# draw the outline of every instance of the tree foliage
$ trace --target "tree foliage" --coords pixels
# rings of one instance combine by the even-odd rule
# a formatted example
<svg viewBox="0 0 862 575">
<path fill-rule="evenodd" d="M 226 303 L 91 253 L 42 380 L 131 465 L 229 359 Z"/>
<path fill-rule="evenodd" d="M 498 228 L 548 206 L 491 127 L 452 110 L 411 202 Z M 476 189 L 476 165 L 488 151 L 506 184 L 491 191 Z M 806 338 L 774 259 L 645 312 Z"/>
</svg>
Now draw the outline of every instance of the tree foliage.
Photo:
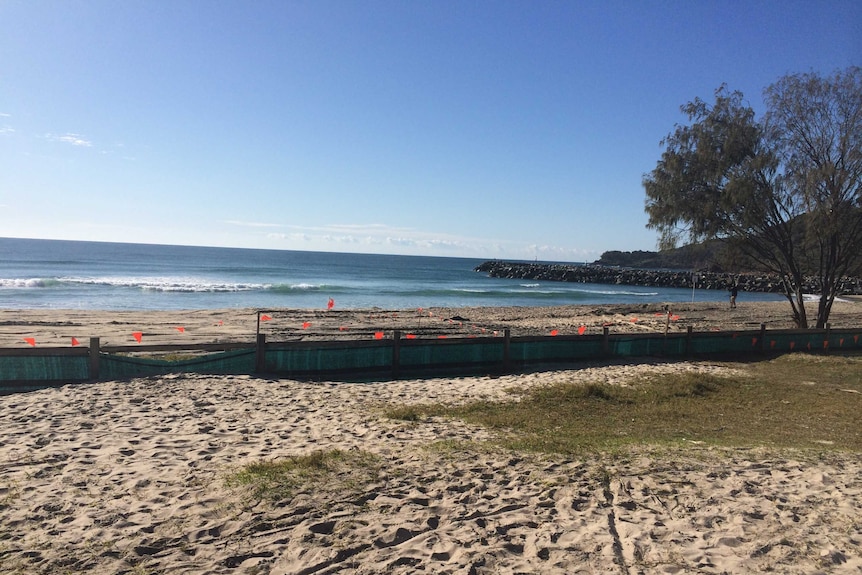
<svg viewBox="0 0 862 575">
<path fill-rule="evenodd" d="M 780 275 L 798 327 L 809 327 L 802 288 L 806 276 L 815 276 L 821 289 L 815 327 L 825 327 L 841 276 L 859 273 L 862 258 L 862 68 L 852 67 L 826 78 L 814 73 L 784 76 L 764 91 L 767 113 L 759 120 L 740 92 L 720 86 L 711 105 L 698 98 L 682 107 L 690 123 L 679 126 L 661 142 L 665 149 L 655 169 L 644 177 L 648 226 L 660 232 L 660 248 L 670 248 L 682 240 L 693 242 L 719 238 L 767 270 Z"/>
</svg>

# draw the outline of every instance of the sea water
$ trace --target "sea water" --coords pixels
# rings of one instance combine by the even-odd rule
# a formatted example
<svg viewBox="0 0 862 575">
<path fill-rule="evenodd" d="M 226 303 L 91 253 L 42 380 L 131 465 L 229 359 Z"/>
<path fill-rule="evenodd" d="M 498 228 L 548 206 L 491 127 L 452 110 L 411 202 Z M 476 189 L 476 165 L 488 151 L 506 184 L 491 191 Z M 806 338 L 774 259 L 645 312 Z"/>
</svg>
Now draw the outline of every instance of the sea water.
<svg viewBox="0 0 862 575">
<path fill-rule="evenodd" d="M 704 301 L 727 300 L 725 291 L 642 287 L 490 278 L 474 270 L 480 259 L 315 252 L 0 238 L 0 308 L 70 308 L 111 310 L 257 308 L 326 308 L 330 299 L 338 309 L 396 309 L 479 306 L 549 306 L 554 305 Z M 740 299 L 778 301 L 776 294 L 745 294 Z"/>
</svg>

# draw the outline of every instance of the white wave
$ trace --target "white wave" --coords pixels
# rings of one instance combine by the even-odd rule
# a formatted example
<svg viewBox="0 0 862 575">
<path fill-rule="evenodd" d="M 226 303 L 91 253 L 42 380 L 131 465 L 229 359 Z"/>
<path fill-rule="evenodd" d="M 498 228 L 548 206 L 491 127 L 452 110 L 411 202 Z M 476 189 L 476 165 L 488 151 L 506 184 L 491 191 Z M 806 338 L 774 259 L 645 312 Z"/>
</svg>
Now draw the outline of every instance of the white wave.
<svg viewBox="0 0 862 575">
<path fill-rule="evenodd" d="M 291 284 L 289 289 L 296 290 L 317 290 L 322 288 L 323 286 L 316 284 L 302 283 L 297 284 Z"/>
<path fill-rule="evenodd" d="M 807 303 L 815 303 L 820 301 L 821 295 L 819 294 L 811 294 L 807 293 L 803 295 L 803 300 Z M 851 302 L 852 300 L 847 299 L 835 296 L 834 302 Z"/>
<path fill-rule="evenodd" d="M 269 284 L 220 282 L 196 278 L 150 277 L 114 277 L 84 278 L 66 277 L 59 280 L 64 283 L 139 289 L 146 291 L 165 292 L 184 292 L 193 293 L 216 292 L 236 292 L 269 289 Z"/>
<path fill-rule="evenodd" d="M 652 297 L 657 296 L 659 292 L 637 292 L 633 291 L 611 290 L 575 290 L 580 292 L 589 294 L 606 295 L 612 296 L 621 295 L 633 296 Z"/>
<path fill-rule="evenodd" d="M 4 278 L 0 278 L 0 289 L 6 288 L 11 289 L 19 289 L 40 288 L 45 287 L 51 283 L 51 280 L 47 280 L 42 278 L 14 278 L 10 279 Z"/>
<path fill-rule="evenodd" d="M 521 287 L 530 288 L 535 288 L 540 286 L 542 284 L 536 283 L 531 283 L 527 284 L 520 284 Z"/>
</svg>

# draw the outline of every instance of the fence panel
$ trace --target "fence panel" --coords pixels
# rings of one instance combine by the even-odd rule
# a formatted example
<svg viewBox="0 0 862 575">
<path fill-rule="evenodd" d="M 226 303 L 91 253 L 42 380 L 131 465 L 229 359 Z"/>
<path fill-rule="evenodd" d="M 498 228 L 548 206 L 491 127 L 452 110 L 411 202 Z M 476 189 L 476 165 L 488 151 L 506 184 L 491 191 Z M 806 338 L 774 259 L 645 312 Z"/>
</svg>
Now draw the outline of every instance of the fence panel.
<svg viewBox="0 0 862 575">
<path fill-rule="evenodd" d="M 131 377 L 142 377 L 168 374 L 173 373 L 193 373 L 227 375 L 236 374 L 249 374 L 254 372 L 254 350 L 242 350 L 211 354 L 191 359 L 172 361 L 108 354 L 100 354 L 100 379 L 119 379 Z"/>
<path fill-rule="evenodd" d="M 536 365 L 573 362 L 612 357 L 658 356 L 667 357 L 730 355 L 741 357 L 762 353 L 819 352 L 862 350 L 862 332 L 861 328 L 833 330 L 768 330 L 729 332 L 706 332 L 682 334 L 625 334 L 597 336 L 547 336 L 470 338 L 427 340 L 398 338 L 382 341 L 313 341 L 267 344 L 263 337 L 256 345 L 233 344 L 229 351 L 214 352 L 219 344 L 200 344 L 186 349 L 203 355 L 177 361 L 151 359 L 121 353 L 177 352 L 181 346 L 135 346 L 132 351 L 121 347 L 99 350 L 98 343 L 89 350 L 80 348 L 0 349 L 0 393 L 91 380 L 90 369 L 98 370 L 98 378 L 103 380 L 185 373 L 240 375 L 261 372 L 299 378 L 330 378 L 343 381 L 377 379 L 390 377 L 493 372 Z"/>
<path fill-rule="evenodd" d="M 426 342 L 419 340 L 413 340 L 409 342 L 401 342 L 399 368 L 404 373 L 443 372 L 455 369 L 467 373 L 490 369 L 499 370 L 503 363 L 504 355 L 504 346 L 500 340 L 489 341 L 476 338 L 444 342 L 439 340 Z"/>
<path fill-rule="evenodd" d="M 265 371 L 269 373 L 300 377 L 310 377 L 353 372 L 359 375 L 392 370 L 392 347 L 388 345 L 354 347 L 346 345 L 342 347 L 291 347 L 267 349 L 265 355 Z"/>
<path fill-rule="evenodd" d="M 513 339 L 510 348 L 510 355 L 512 363 L 516 365 L 533 365 L 545 363 L 561 363 L 600 357 L 604 355 L 603 346 L 603 339 L 591 337 L 574 339 L 561 338 L 539 339 Z"/>
</svg>

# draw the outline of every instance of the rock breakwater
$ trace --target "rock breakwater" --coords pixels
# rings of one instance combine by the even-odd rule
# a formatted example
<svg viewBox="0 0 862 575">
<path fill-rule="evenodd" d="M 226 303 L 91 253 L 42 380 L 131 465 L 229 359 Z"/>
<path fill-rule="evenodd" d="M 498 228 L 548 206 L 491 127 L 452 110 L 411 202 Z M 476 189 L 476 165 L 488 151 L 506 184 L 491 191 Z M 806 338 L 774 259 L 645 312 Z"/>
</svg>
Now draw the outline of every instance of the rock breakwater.
<svg viewBox="0 0 862 575">
<path fill-rule="evenodd" d="M 477 272 L 487 273 L 490 277 L 586 283 L 692 289 L 694 280 L 698 289 L 726 290 L 735 283 L 741 291 L 772 293 L 783 293 L 781 278 L 771 274 L 739 274 L 683 271 L 679 270 L 654 270 L 613 267 L 589 264 L 581 265 L 524 263 L 505 262 L 493 260 L 485 262 L 475 268 Z M 839 295 L 862 295 L 862 278 L 843 278 L 839 284 Z M 804 287 L 805 293 L 820 293 L 819 285 L 815 278 L 809 278 Z"/>
</svg>

